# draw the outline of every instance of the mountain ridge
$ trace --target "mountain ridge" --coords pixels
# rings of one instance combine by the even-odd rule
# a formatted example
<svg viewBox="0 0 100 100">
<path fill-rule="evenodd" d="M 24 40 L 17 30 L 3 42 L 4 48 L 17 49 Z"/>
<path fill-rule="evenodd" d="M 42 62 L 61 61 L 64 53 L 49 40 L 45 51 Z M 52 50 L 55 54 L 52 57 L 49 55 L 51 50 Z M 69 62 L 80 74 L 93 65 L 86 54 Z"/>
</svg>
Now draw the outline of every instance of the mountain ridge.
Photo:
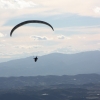
<svg viewBox="0 0 100 100">
<path fill-rule="evenodd" d="M 89 52 L 84 52 L 73 54 L 68 54 L 54 53 L 38 57 L 39 58 L 37 62 L 34 62 L 33 57 L 30 57 L 19 59 L 6 62 L 4 62 L 0 63 L 0 76 L 29 76 L 46 75 L 73 75 L 80 74 L 97 73 L 98 75 L 100 68 L 100 60 L 99 62 L 100 56 L 100 51 L 87 51 Z"/>
</svg>

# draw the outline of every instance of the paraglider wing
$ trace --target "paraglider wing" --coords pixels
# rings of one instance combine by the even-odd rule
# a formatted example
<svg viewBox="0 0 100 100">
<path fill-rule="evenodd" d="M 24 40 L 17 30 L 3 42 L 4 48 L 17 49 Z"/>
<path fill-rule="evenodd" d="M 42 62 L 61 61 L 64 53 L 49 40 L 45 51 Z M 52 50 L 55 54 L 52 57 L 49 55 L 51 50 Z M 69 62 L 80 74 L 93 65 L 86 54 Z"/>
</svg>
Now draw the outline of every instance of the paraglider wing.
<svg viewBox="0 0 100 100">
<path fill-rule="evenodd" d="M 16 29 L 21 26 L 25 24 L 32 23 L 36 23 L 45 24 L 51 27 L 53 31 L 54 31 L 53 27 L 48 23 L 44 21 L 36 20 L 28 20 L 23 22 L 22 22 L 18 24 L 14 27 L 13 28 L 10 33 L 10 36 L 12 36 L 12 34 L 14 31 Z"/>
</svg>

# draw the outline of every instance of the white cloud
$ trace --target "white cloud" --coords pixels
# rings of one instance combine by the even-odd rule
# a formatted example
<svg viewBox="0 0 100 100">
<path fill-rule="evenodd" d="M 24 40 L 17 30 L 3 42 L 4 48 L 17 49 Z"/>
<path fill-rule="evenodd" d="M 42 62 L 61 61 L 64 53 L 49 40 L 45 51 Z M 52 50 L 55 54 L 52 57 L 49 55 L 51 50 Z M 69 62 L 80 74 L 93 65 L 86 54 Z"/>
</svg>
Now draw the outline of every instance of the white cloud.
<svg viewBox="0 0 100 100">
<path fill-rule="evenodd" d="M 61 47 L 56 49 L 55 52 L 63 53 L 70 54 L 79 52 L 78 49 L 76 49 L 70 46 L 66 47 Z"/>
<path fill-rule="evenodd" d="M 96 7 L 94 10 L 95 13 L 100 13 L 100 7 Z"/>
<path fill-rule="evenodd" d="M 58 39 L 65 39 L 67 37 L 63 35 L 59 35 L 58 37 L 57 35 Z"/>
<path fill-rule="evenodd" d="M 32 35 L 31 38 L 33 38 L 35 40 L 50 40 L 45 36 L 40 36 Z"/>
<path fill-rule="evenodd" d="M 89 16 L 96 17 L 100 17 L 100 14 L 94 12 L 99 12 L 99 10 L 100 0 L 88 0 L 88 3 L 87 0 L 60 0 L 56 2 L 57 1 L 51 0 L 30 0 L 32 1 L 28 0 L 0 0 L 0 7 L 4 9 L 0 9 L 0 25 L 4 24 L 7 20 L 10 20 L 12 18 L 21 16 L 20 17 L 22 17 L 24 15 L 33 14 L 31 15 L 36 14 L 38 14 L 38 16 L 47 16 L 51 15 L 50 16 L 59 14 L 60 17 L 60 14 L 69 14 L 67 13 L 73 14 L 77 14 L 83 16 Z M 33 8 L 31 7 L 36 7 L 33 9 L 27 9 L 29 8 Z M 19 11 L 19 8 L 28 8 L 26 9 L 20 9 Z M 34 5 L 38 4 L 39 6 L 37 7 Z M 17 9 L 17 10 L 14 9 L 18 8 Z M 12 9 L 13 7 L 13 11 Z"/>
<path fill-rule="evenodd" d="M 14 48 L 25 49 L 29 49 L 33 48 L 33 46 L 29 46 L 23 45 L 16 45 L 18 46 L 14 46 Z"/>
<path fill-rule="evenodd" d="M 13 48 L 24 49 L 29 49 L 36 48 L 40 48 L 44 46 L 38 45 L 17 45 L 12 47 L 15 47 Z"/>
<path fill-rule="evenodd" d="M 31 8 L 35 6 L 36 4 L 31 1 L 19 0 L 0 0 L 0 8 L 5 9 L 18 9 L 27 8 Z"/>
<path fill-rule="evenodd" d="M 5 36 L 1 33 L 0 32 L 0 37 L 4 37 Z"/>
<path fill-rule="evenodd" d="M 58 31 L 62 32 L 63 34 L 67 32 L 68 35 L 72 35 L 81 34 L 85 33 L 83 34 L 96 34 L 100 33 L 100 25 L 95 25 L 93 26 L 86 26 L 72 27 L 68 27 L 56 29 Z M 71 32 L 73 33 L 75 34 L 71 34 Z"/>
<path fill-rule="evenodd" d="M 67 37 L 63 35 L 60 35 L 56 37 L 59 39 L 72 39 L 69 37 Z"/>
<path fill-rule="evenodd" d="M 56 1 L 52 0 L 34 0 L 35 2 L 40 3 L 44 7 L 46 11 L 44 11 L 48 13 L 49 10 L 49 14 L 53 14 L 53 13 L 57 14 L 68 13 L 77 14 L 83 16 L 87 16 L 100 17 L 100 15 L 99 15 L 94 12 L 94 8 L 99 6 L 100 4 L 100 0 L 87 0 L 89 1 L 85 0 L 60 0 Z"/>
</svg>

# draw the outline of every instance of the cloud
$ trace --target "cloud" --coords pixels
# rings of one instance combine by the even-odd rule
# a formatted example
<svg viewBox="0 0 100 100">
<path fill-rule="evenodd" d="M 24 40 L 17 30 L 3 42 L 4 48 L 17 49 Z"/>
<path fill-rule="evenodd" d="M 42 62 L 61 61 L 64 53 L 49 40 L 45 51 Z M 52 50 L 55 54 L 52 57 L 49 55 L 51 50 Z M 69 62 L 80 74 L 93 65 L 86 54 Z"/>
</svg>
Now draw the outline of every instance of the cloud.
<svg viewBox="0 0 100 100">
<path fill-rule="evenodd" d="M 95 13 L 100 13 L 100 7 L 96 7 L 94 10 Z"/>
<path fill-rule="evenodd" d="M 94 8 L 99 6 L 100 4 L 100 0 L 88 0 L 88 3 L 87 0 L 61 0 L 55 1 L 57 0 L 53 1 L 55 0 L 33 0 L 36 2 L 41 4 L 42 6 L 43 7 L 47 10 L 49 10 L 44 12 L 48 12 L 47 13 L 49 12 L 49 14 L 53 14 L 53 13 L 57 14 L 68 13 L 77 14 L 83 16 L 89 16 L 96 17 L 100 17 L 100 15 L 99 15 L 94 12 Z"/>
<path fill-rule="evenodd" d="M 5 9 L 18 9 L 27 8 L 31 8 L 35 6 L 36 4 L 31 1 L 19 0 L 0 0 L 0 8 Z"/>
<path fill-rule="evenodd" d="M 0 38 L 3 37 L 5 36 L 1 33 L 0 34 Z"/>
<path fill-rule="evenodd" d="M 33 38 L 35 40 L 50 40 L 45 36 L 38 36 L 34 35 L 30 37 Z"/>
<path fill-rule="evenodd" d="M 69 54 L 80 52 L 78 50 L 70 46 L 66 47 L 63 47 L 57 48 L 54 52 L 64 53 Z"/>
<path fill-rule="evenodd" d="M 60 15 L 67 14 L 71 14 L 85 16 L 100 17 L 100 14 L 94 12 L 96 11 L 98 12 L 99 10 L 100 0 L 88 0 L 88 2 L 85 0 L 81 1 L 83 0 L 60 0 L 56 2 L 57 1 L 51 0 L 33 0 L 35 1 L 31 0 L 32 1 L 24 0 L 0 0 L 0 8 L 3 8 L 1 9 L 0 10 L 0 25 L 6 24 L 5 23 L 6 21 L 11 19 L 13 18 L 24 17 L 29 16 L 30 19 L 30 14 L 32 15 L 36 15 L 37 17 L 37 14 L 40 18 L 41 20 L 41 16 L 48 16 L 57 15 L 61 17 Z M 32 8 L 32 9 L 19 9 L 21 8 Z M 37 8 L 36 5 L 39 5 Z M 33 7 L 34 7 L 35 7 L 34 10 Z M 13 7 L 13 11 L 12 9 Z"/>
<path fill-rule="evenodd" d="M 56 37 L 59 39 L 65 39 L 67 37 L 63 35 L 60 35 Z"/>
<path fill-rule="evenodd" d="M 17 45 L 15 46 L 14 47 L 14 48 L 25 49 L 29 49 L 33 48 L 33 46 L 29 46 L 21 45 Z"/>
<path fill-rule="evenodd" d="M 15 47 L 13 48 L 20 49 L 29 49 L 36 48 L 40 48 L 44 46 L 38 45 L 17 45 L 12 47 Z"/>
<path fill-rule="evenodd" d="M 72 39 L 69 37 L 67 37 L 63 35 L 60 35 L 56 37 L 59 39 Z"/>
<path fill-rule="evenodd" d="M 88 35 L 91 34 L 91 35 L 95 34 L 99 34 L 100 32 L 100 25 L 95 25 L 93 26 L 81 26 L 77 27 L 79 26 L 72 27 L 74 26 L 70 27 L 68 27 L 58 28 L 56 29 L 60 34 L 61 32 L 66 35 L 66 32 L 68 36 L 75 35 L 88 34 Z"/>
</svg>

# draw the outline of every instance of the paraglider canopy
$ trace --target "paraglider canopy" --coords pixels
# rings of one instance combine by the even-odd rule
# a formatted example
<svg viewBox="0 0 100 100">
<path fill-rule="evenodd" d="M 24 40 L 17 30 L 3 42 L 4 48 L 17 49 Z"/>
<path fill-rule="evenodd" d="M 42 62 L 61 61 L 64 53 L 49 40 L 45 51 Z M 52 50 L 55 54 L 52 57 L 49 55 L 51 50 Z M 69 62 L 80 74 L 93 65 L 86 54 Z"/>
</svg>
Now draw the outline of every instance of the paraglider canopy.
<svg viewBox="0 0 100 100">
<path fill-rule="evenodd" d="M 13 28 L 10 33 L 10 36 L 12 36 L 12 34 L 14 31 L 15 30 L 19 27 L 26 24 L 33 23 L 38 23 L 47 25 L 52 28 L 53 32 L 54 31 L 53 27 L 48 23 L 44 21 L 38 20 L 29 20 L 22 22 L 13 27 Z"/>
</svg>

